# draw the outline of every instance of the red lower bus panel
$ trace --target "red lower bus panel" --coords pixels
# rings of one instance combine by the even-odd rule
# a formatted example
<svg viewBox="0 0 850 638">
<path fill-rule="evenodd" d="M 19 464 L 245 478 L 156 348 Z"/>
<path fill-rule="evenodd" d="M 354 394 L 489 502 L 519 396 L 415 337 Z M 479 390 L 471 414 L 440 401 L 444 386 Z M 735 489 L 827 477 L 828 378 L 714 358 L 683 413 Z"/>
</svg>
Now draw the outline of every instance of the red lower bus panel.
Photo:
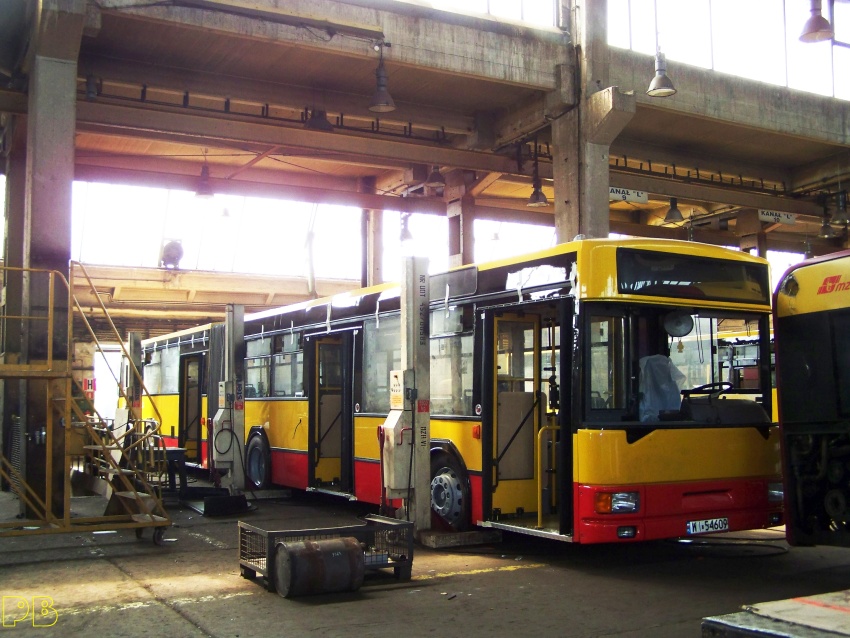
<svg viewBox="0 0 850 638">
<path fill-rule="evenodd" d="M 308 456 L 306 452 L 295 452 L 272 449 L 271 454 L 271 480 L 273 484 L 283 486 L 301 489 L 306 489 L 308 485 Z"/>
<path fill-rule="evenodd" d="M 354 459 L 354 494 L 359 501 L 375 504 L 380 504 L 381 498 L 381 474 L 379 461 Z"/>
<path fill-rule="evenodd" d="M 483 492 L 482 483 L 483 479 L 481 474 L 471 474 L 469 477 L 470 483 L 471 513 L 471 521 L 473 525 L 480 521 L 484 521 L 483 504 Z"/>
<path fill-rule="evenodd" d="M 576 506 L 576 532 L 573 540 L 582 543 L 635 542 L 688 536 L 687 522 L 728 518 L 728 532 L 763 528 L 781 523 L 782 503 L 768 503 L 767 496 L 768 479 L 741 479 L 703 482 L 634 486 L 604 486 L 574 485 L 574 495 Z M 595 494 L 601 491 L 607 492 L 618 491 L 639 492 L 640 510 L 635 514 L 597 514 L 594 508 Z M 619 538 L 618 529 L 634 527 L 634 537 Z"/>
</svg>

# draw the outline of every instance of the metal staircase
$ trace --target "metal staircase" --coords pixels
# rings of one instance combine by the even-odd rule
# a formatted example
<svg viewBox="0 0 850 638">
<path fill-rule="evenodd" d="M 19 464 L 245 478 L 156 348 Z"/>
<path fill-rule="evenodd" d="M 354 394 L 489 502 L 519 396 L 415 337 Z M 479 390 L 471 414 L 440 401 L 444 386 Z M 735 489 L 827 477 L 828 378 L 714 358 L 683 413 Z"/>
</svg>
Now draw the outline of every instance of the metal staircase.
<svg viewBox="0 0 850 638">
<path fill-rule="evenodd" d="M 20 322 L 24 345 L 30 340 L 29 352 L 37 351 L 37 357 L 21 362 L 16 354 L 0 353 L 0 380 L 8 390 L 16 382 L 24 419 L 12 417 L 3 429 L 11 428 L 11 436 L 6 436 L 8 449 L 0 449 L 0 479 L 18 498 L 21 512 L 10 520 L 0 517 L 0 536 L 127 529 L 134 529 L 139 538 L 146 527 L 153 528 L 153 541 L 160 545 L 165 529 L 172 524 L 160 497 L 167 473 L 165 449 L 159 431 L 162 420 L 154 405 L 156 419 L 141 420 L 134 415 L 131 398 L 126 395 L 118 374 L 110 370 L 125 404 L 129 407 L 123 420 L 101 418 L 74 367 L 74 329 L 83 327 L 100 354 L 104 350 L 89 321 L 94 315 L 107 322 L 143 392 L 144 384 L 102 302 L 98 308 L 83 309 L 73 293 L 74 277 L 84 277 L 96 298 L 100 299 L 82 263 L 70 262 L 70 281 L 57 271 L 3 267 L 4 282 L 11 277 L 29 278 L 31 289 L 47 293 L 46 303 L 36 310 L 12 316 L 4 305 L 0 317 L 4 331 L 14 322 Z M 75 511 L 74 485 L 83 485 L 103 499 L 103 514 Z M 67 325 L 55 320 L 67 316 Z"/>
</svg>

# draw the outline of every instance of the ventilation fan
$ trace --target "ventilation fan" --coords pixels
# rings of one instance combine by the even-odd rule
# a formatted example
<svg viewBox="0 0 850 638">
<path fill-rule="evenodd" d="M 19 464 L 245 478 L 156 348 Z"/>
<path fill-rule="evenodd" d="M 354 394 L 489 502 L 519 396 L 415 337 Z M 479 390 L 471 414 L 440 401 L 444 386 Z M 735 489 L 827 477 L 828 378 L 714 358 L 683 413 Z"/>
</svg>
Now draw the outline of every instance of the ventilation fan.
<svg viewBox="0 0 850 638">
<path fill-rule="evenodd" d="M 688 335 L 694 329 L 694 322 L 693 318 L 689 312 L 682 310 L 674 311 L 667 314 L 664 319 L 664 327 L 666 331 L 671 337 L 678 338 Z"/>
</svg>

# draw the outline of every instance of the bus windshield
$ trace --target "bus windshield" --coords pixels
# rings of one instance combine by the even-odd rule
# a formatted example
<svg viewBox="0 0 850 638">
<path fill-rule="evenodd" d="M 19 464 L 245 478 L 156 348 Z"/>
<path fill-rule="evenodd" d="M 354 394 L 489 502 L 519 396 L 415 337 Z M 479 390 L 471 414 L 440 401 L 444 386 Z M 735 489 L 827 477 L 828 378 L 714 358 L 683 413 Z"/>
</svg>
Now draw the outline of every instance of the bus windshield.
<svg viewBox="0 0 850 638">
<path fill-rule="evenodd" d="M 760 377 L 761 352 L 758 316 L 751 314 L 725 314 L 713 316 L 703 311 L 696 313 L 653 307 L 632 307 L 627 310 L 610 307 L 600 307 L 589 316 L 587 327 L 589 356 L 589 396 L 587 400 L 590 410 L 620 410 L 636 418 L 640 389 L 638 383 L 643 365 L 649 357 L 658 356 L 666 358 L 678 390 L 688 390 L 709 384 L 723 384 L 725 391 L 758 401 L 766 384 Z"/>
</svg>

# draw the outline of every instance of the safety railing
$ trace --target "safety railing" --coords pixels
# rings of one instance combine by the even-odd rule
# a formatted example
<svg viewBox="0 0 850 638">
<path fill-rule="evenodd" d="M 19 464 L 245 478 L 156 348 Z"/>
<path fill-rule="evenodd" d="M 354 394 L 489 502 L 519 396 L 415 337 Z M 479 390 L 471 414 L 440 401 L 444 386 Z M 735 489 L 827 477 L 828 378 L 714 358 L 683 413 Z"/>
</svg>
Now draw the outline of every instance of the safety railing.
<svg viewBox="0 0 850 638">
<path fill-rule="evenodd" d="M 171 523 L 158 491 L 165 460 L 159 429 L 162 419 L 156 405 L 152 403 L 155 419 L 131 418 L 127 428 L 119 432 L 100 415 L 72 370 L 74 351 L 74 321 L 81 321 L 99 354 L 105 351 L 94 330 L 85 310 L 74 294 L 76 279 L 85 281 L 98 301 L 98 307 L 89 310 L 89 315 L 98 310 L 108 325 L 143 393 L 149 395 L 137 367 L 133 363 L 121 337 L 84 266 L 78 262 L 70 262 L 69 279 L 57 271 L 2 266 L 4 281 L 20 284 L 22 304 L 19 312 L 8 313 L 8 298 L 0 313 L 3 334 L 0 343 L 6 344 L 10 329 L 20 328 L 20 355 L 3 351 L 0 361 L 0 379 L 45 378 L 45 424 L 37 438 L 44 448 L 44 488 L 37 490 L 26 482 L 27 473 L 15 465 L 27 465 L 13 462 L 0 453 L 0 476 L 7 482 L 34 519 L 0 522 L 0 536 L 73 531 L 82 527 L 89 530 L 130 528 L 155 527 L 154 540 L 161 539 L 163 528 Z M 124 512 L 91 517 L 71 516 L 71 472 L 80 465 L 80 455 L 72 451 L 72 437 L 81 434 L 85 440 L 83 456 L 98 457 L 97 467 L 90 466 L 98 478 L 106 477 Z M 55 468 L 61 457 L 53 458 L 55 436 L 64 436 L 64 463 L 62 468 Z M 57 470 L 62 470 L 62 508 L 57 508 L 54 479 Z M 109 368 L 121 396 L 129 406 L 130 400 L 115 371 Z M 27 397 L 27 405 L 37 405 L 38 396 Z M 30 436 L 24 424 L 21 435 L 25 440 Z"/>
</svg>

